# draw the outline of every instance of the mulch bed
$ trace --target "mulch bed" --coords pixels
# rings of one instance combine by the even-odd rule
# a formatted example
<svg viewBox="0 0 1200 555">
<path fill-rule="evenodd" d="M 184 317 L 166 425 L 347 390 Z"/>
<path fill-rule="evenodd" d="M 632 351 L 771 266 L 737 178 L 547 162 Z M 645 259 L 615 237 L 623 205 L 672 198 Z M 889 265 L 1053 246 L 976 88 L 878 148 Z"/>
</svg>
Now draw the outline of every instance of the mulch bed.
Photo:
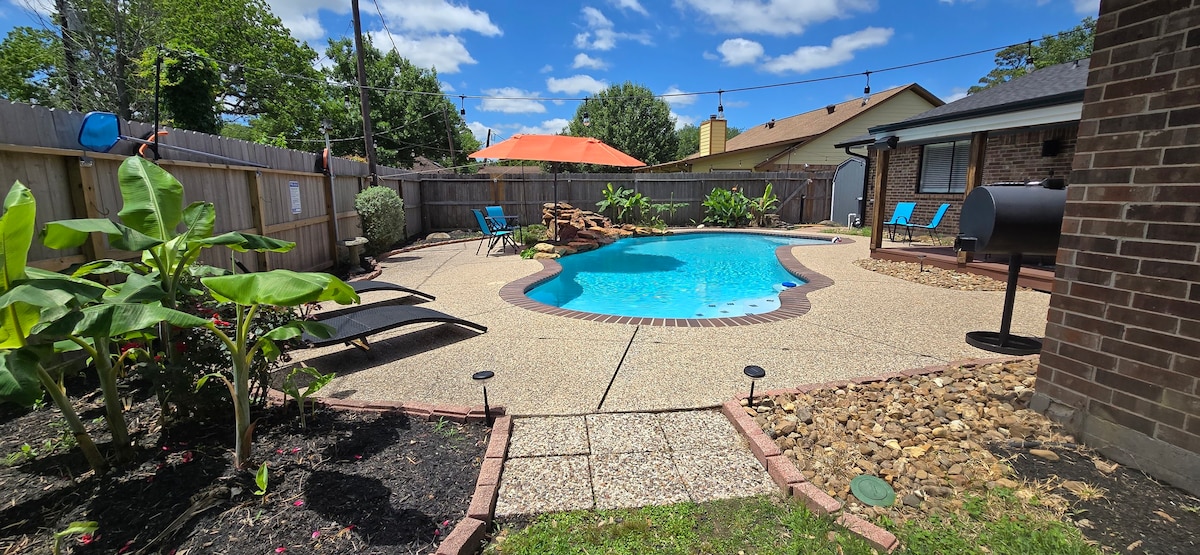
<svg viewBox="0 0 1200 555">
<path fill-rule="evenodd" d="M 1067 515 L 1087 538 L 1115 551 L 1124 553 L 1183 554 L 1200 553 L 1200 500 L 1134 469 L 1117 465 L 1083 447 L 1054 445 L 1059 460 L 1054 461 L 1030 455 L 1028 449 L 1005 444 L 994 444 L 990 451 L 1007 460 L 1019 478 L 1044 484 L 1071 502 Z"/>
<path fill-rule="evenodd" d="M 265 495 L 256 495 L 254 472 L 232 469 L 232 422 L 184 423 L 164 431 L 157 427 L 157 403 L 151 398 L 136 402 L 127 415 L 137 446 L 136 459 L 99 477 L 90 471 L 78 449 L 63 447 L 59 412 L 51 407 L 29 412 L 0 409 L 0 457 L 10 458 L 0 469 L 0 487 L 5 493 L 0 519 L 0 553 L 49 553 L 53 535 L 75 521 L 97 520 L 100 528 L 89 538 L 67 538 L 64 553 L 324 553 L 430 553 L 466 512 L 487 444 L 486 427 L 445 422 L 428 423 L 401 415 L 366 414 L 321 410 L 308 418 L 308 429 L 301 429 L 295 407 L 289 413 L 280 407 L 258 410 L 252 461 L 269 465 L 269 484 Z M 100 400 L 89 393 L 76 406 L 103 451 L 107 448 Z M 27 442 L 31 457 L 20 454 Z"/>
</svg>

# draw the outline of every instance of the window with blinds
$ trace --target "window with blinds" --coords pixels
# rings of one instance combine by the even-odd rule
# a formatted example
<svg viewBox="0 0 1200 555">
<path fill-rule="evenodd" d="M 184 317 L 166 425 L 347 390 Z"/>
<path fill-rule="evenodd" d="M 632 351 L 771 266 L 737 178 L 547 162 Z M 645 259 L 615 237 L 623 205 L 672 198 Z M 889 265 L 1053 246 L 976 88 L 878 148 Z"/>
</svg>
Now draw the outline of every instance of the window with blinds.
<svg viewBox="0 0 1200 555">
<path fill-rule="evenodd" d="M 918 193 L 961 193 L 965 191 L 967 171 L 969 160 L 970 140 L 960 140 L 951 142 L 926 145 L 922 147 L 921 167 Z"/>
</svg>

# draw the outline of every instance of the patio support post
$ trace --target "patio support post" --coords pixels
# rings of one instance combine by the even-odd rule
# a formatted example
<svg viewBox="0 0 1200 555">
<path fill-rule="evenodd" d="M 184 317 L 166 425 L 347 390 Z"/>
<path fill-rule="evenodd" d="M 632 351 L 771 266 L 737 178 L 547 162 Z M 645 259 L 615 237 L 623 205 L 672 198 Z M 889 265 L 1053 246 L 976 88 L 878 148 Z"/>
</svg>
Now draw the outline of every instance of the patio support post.
<svg viewBox="0 0 1200 555">
<path fill-rule="evenodd" d="M 983 173 L 986 153 L 987 131 L 972 133 L 965 189 L 963 199 L 975 188 L 983 185 Z M 965 265 L 973 260 L 972 252 L 964 251 L 958 251 L 957 256 L 959 265 Z"/>
<path fill-rule="evenodd" d="M 882 244 L 884 213 L 887 195 L 886 190 L 892 149 L 877 149 L 878 159 L 876 170 L 874 202 L 872 220 L 871 251 L 881 248 Z"/>
</svg>

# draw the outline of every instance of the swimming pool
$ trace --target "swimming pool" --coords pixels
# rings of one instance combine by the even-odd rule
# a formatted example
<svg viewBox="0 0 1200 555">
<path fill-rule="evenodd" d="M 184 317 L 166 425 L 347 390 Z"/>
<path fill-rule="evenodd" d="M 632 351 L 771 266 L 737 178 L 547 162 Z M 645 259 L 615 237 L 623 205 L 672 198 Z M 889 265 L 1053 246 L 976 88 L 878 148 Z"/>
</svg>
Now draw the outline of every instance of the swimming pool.
<svg viewBox="0 0 1200 555">
<path fill-rule="evenodd" d="M 666 236 L 624 239 L 599 249 L 558 259 L 562 269 L 559 274 L 527 291 L 526 295 L 532 300 L 552 306 L 587 313 L 646 318 L 707 319 L 741 316 L 771 312 L 779 307 L 779 293 L 786 288 L 785 283 L 801 285 L 804 281 L 786 270 L 778 261 L 774 251 L 781 246 L 829 243 L 825 240 L 747 233 L 687 233 Z"/>
</svg>

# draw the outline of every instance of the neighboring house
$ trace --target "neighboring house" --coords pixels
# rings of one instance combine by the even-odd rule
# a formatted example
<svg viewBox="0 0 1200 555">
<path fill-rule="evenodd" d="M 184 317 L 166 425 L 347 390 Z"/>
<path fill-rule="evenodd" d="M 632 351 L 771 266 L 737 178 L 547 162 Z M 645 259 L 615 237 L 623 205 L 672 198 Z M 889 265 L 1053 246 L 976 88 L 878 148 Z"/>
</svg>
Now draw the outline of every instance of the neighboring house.
<svg viewBox="0 0 1200 555">
<path fill-rule="evenodd" d="M 942 202 L 952 204 L 941 225 L 947 235 L 956 234 L 962 202 L 973 187 L 991 183 L 1039 180 L 1052 176 L 1069 180 L 1090 62 L 1083 60 L 1048 67 L 903 120 L 871 127 L 867 136 L 848 141 L 838 146 L 870 146 L 874 171 L 883 173 L 871 183 L 883 183 L 883 196 L 872 192 L 869 198 L 882 205 L 882 220 L 889 218 L 897 202 L 917 202 L 913 223 L 928 223 Z M 882 231 L 875 226 L 872 247 L 879 248 Z"/>
<path fill-rule="evenodd" d="M 636 169 L 637 172 L 757 172 L 802 169 L 807 165 L 833 167 L 852 157 L 834 144 L 865 133 L 869 127 L 899 120 L 943 104 L 941 100 L 916 83 L 872 94 L 867 101 L 857 98 L 801 114 L 752 126 L 731 139 L 725 140 L 726 121 L 715 116 L 700 124 L 700 151 L 684 159 Z"/>
<path fill-rule="evenodd" d="M 545 173 L 540 165 L 488 165 L 480 168 L 478 173 L 495 176 L 515 176 L 533 174 L 541 174 Z"/>
</svg>

